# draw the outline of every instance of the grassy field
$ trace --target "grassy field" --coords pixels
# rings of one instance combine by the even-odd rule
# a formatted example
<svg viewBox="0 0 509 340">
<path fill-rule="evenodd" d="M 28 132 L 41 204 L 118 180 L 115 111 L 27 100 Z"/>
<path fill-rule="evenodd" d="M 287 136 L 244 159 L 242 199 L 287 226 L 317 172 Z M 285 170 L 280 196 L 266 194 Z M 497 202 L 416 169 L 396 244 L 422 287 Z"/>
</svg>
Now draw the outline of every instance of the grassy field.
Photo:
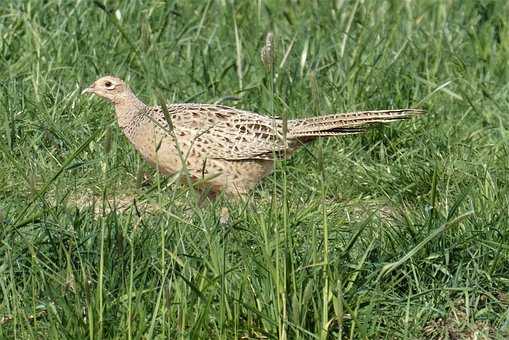
<svg viewBox="0 0 509 340">
<path fill-rule="evenodd" d="M 0 338 L 37 339 L 241 339 L 419 339 L 500 339 L 509 337 L 509 17 L 509 6 L 505 0 L 493 1 L 342 1 L 113 1 L 17 0 L 0 2 Z M 115 123 L 112 105 L 79 94 L 84 87 L 106 73 L 124 78 L 146 103 L 155 104 L 160 96 L 171 102 L 215 102 L 288 118 L 367 109 L 419 107 L 430 112 L 421 118 L 374 129 L 363 135 L 321 140 L 301 150 L 294 158 L 277 163 L 274 175 L 266 179 L 247 200 L 236 202 L 222 198 L 205 208 L 197 208 L 194 192 L 152 171 L 128 143 Z M 266 69 L 259 58 L 267 32 L 274 32 L 275 58 L 273 72 Z M 220 223 L 221 207 L 229 208 L 229 219 Z"/>
</svg>

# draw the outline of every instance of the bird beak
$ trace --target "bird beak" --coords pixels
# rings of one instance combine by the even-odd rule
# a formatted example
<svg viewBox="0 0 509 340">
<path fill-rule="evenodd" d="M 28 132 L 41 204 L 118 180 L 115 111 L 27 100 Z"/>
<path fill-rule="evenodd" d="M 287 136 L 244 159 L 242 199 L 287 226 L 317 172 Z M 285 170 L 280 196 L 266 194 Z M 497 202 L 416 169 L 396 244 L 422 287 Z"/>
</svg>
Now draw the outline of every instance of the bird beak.
<svg viewBox="0 0 509 340">
<path fill-rule="evenodd" d="M 86 88 L 81 92 L 81 96 L 82 95 L 90 93 L 95 93 L 94 88 L 94 84 L 93 84 L 87 88 Z"/>
</svg>

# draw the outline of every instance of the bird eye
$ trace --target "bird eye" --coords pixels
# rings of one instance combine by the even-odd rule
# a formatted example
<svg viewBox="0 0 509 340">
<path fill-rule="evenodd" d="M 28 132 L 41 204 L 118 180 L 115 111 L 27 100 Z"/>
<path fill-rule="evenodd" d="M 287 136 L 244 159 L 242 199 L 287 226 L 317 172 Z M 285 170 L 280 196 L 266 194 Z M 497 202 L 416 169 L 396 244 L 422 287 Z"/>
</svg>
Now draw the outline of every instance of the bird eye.
<svg viewBox="0 0 509 340">
<path fill-rule="evenodd" d="M 112 85 L 112 82 L 108 81 L 106 81 L 104 85 L 108 88 L 112 87 L 113 83 Z"/>
</svg>

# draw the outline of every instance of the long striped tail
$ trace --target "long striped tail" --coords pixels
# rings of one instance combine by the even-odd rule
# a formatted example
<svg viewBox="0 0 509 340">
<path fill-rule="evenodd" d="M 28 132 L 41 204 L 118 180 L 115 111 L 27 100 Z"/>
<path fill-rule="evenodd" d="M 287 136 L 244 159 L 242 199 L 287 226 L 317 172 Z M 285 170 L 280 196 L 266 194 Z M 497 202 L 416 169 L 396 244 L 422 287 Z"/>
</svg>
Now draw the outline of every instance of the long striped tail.
<svg viewBox="0 0 509 340">
<path fill-rule="evenodd" d="M 358 133 L 363 131 L 367 128 L 374 124 L 383 123 L 388 123 L 411 118 L 425 113 L 425 110 L 415 109 L 397 109 L 391 110 L 368 111 L 347 113 L 335 114 L 317 117 L 291 120 L 288 123 L 288 129 L 287 138 L 303 139 L 325 136 L 333 136 Z"/>
</svg>

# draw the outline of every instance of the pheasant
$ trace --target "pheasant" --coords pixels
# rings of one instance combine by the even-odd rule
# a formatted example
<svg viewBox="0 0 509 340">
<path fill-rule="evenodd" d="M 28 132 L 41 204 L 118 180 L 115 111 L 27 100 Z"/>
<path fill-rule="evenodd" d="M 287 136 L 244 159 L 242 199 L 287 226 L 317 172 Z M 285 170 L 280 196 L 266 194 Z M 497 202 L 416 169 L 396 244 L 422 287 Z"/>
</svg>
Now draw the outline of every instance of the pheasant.
<svg viewBox="0 0 509 340">
<path fill-rule="evenodd" d="M 271 173 L 275 159 L 290 157 L 301 146 L 318 138 L 359 133 L 372 124 L 394 122 L 424 113 L 418 109 L 402 109 L 358 112 L 335 114 L 308 118 L 288 120 L 285 128 L 283 119 L 269 117 L 255 113 L 221 105 L 201 104 L 171 104 L 163 108 L 155 106 L 148 106 L 138 99 L 125 82 L 115 76 L 106 76 L 97 80 L 82 92 L 94 94 L 108 100 L 114 105 L 117 120 L 120 128 L 144 159 L 164 175 L 172 175 L 183 171 L 204 190 L 209 190 L 212 195 L 222 192 L 229 196 L 237 197 L 248 193 L 263 178 Z"/>
</svg>

